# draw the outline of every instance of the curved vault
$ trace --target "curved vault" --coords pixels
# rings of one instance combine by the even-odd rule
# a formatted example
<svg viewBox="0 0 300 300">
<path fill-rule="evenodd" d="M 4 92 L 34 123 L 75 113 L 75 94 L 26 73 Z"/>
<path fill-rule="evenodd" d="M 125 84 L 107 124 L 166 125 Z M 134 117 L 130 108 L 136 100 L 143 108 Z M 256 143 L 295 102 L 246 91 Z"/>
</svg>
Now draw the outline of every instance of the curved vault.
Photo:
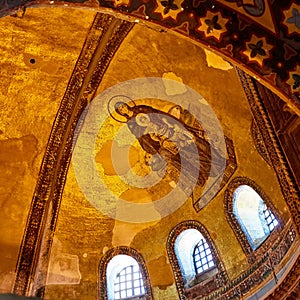
<svg viewBox="0 0 300 300">
<path fill-rule="evenodd" d="M 67 297 L 69 291 L 63 287 L 76 282 L 75 295 L 96 295 L 98 275 L 89 273 L 97 264 L 108 247 L 125 245 L 135 248 L 143 255 L 149 270 L 155 297 L 176 296 L 174 281 L 164 248 L 168 234 L 178 223 L 190 219 L 201 220 L 212 234 L 230 278 L 234 279 L 248 271 L 248 262 L 227 222 L 223 209 L 224 190 L 220 192 L 206 208 L 197 213 L 188 202 L 172 215 L 149 224 L 130 224 L 108 218 L 95 209 L 85 198 L 78 187 L 70 162 L 71 139 L 77 122 L 85 106 L 98 93 L 117 83 L 138 77 L 167 76 L 180 80 L 200 93 L 213 108 L 221 123 L 225 134 L 233 141 L 238 164 L 235 176 L 247 176 L 259 184 L 271 198 L 283 221 L 287 225 L 290 215 L 275 171 L 258 153 L 250 133 L 252 117 L 248 103 L 235 69 L 230 65 L 187 40 L 168 33 L 120 20 L 110 15 L 97 14 L 90 11 L 81 11 L 53 8 L 51 16 L 46 9 L 28 9 L 22 19 L 9 17 L 0 20 L 5 24 L 2 28 L 7 38 L 2 45 L 4 67 L 0 71 L 4 73 L 1 91 L 2 103 L 5 108 L 1 123 L 2 163 L 5 170 L 2 183 L 3 199 L 2 204 L 5 220 L 2 225 L 3 262 L 2 291 L 11 291 L 13 284 L 15 293 L 43 295 L 55 299 L 57 291 Z M 76 281 L 60 280 L 63 274 L 57 274 L 56 263 L 59 259 L 71 261 L 74 267 L 71 271 Z M 64 27 L 60 24 L 72 21 L 72 26 Z M 144 197 L 143 191 L 137 191 L 137 195 Z M 156 274 L 157 268 L 165 271 Z M 218 222 L 215 221 L 214 215 L 218 215 Z M 43 31 L 47 23 L 47 34 Z M 29 211 L 28 224 L 25 219 Z M 155 244 L 157 249 L 147 246 Z M 46 230 L 41 230 L 43 224 Z"/>
<path fill-rule="evenodd" d="M 115 13 L 131 21 L 140 20 L 146 23 L 150 21 L 152 25 L 157 24 L 166 29 L 170 29 L 182 36 L 186 36 L 215 51 L 228 59 L 256 77 L 277 93 L 295 109 L 299 112 L 299 90 L 298 79 L 300 71 L 297 54 L 299 50 L 299 25 L 297 19 L 299 8 L 299 2 L 291 0 L 283 0 L 279 5 L 275 2 L 260 0 L 253 1 L 203 0 L 196 1 L 188 0 L 176 0 L 171 3 L 164 3 L 160 0 L 110 1 L 105 0 L 93 1 L 88 0 L 52 1 L 45 0 L 41 1 L 18 0 L 14 1 L 4 0 L 0 6 L 0 15 L 15 14 L 22 15 L 28 6 L 39 5 L 80 7 L 96 9 L 106 13 Z"/>
</svg>

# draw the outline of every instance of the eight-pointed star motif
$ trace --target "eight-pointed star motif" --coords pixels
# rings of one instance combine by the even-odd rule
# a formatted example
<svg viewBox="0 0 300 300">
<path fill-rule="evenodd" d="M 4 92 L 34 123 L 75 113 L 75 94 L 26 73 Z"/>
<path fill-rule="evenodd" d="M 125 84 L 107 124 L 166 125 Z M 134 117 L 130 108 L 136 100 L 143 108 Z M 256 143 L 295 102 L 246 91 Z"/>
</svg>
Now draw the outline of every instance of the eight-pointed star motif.
<svg viewBox="0 0 300 300">
<path fill-rule="evenodd" d="M 207 11 L 207 13 L 205 17 L 199 19 L 199 24 L 200 24 L 196 29 L 197 31 L 205 33 L 205 37 L 212 37 L 219 41 L 221 40 L 223 34 L 226 33 L 227 29 L 226 30 L 226 25 L 229 19 L 227 18 L 223 18 L 220 12 L 213 12 Z"/>
<path fill-rule="evenodd" d="M 182 4 L 184 0 L 156 0 L 157 8 L 153 11 L 161 14 L 162 19 L 171 18 L 177 21 L 177 16 L 181 11 L 182 13 L 182 8 L 181 4 Z"/>
<path fill-rule="evenodd" d="M 291 34 L 298 33 L 299 35 L 300 29 L 300 6 L 294 3 L 293 3 L 288 10 L 283 11 L 285 18 L 283 23 L 288 28 L 288 32 L 289 36 Z"/>
<path fill-rule="evenodd" d="M 289 80 L 288 78 L 287 82 L 290 86 L 293 93 L 298 92 L 300 93 L 300 65 L 298 65 L 295 71 L 289 73 Z"/>
<path fill-rule="evenodd" d="M 249 62 L 254 62 L 258 64 L 261 68 L 263 65 L 263 61 L 266 59 L 270 58 L 270 51 L 273 47 L 273 45 L 268 44 L 265 37 L 259 37 L 255 35 L 253 35 L 252 34 L 250 42 L 246 42 L 246 50 L 242 51 L 242 55 L 243 53 L 247 58 Z"/>
</svg>

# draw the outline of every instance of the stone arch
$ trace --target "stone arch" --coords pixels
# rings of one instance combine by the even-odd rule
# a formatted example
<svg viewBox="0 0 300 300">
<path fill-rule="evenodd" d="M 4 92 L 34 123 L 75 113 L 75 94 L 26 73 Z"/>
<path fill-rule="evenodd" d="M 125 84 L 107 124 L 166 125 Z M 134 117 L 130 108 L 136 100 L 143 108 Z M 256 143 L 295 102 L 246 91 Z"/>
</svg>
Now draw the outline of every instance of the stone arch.
<svg viewBox="0 0 300 300">
<path fill-rule="evenodd" d="M 18 273 L 20 281 L 20 285 L 23 285 L 24 282 L 24 287 L 22 286 L 22 290 L 25 291 L 26 289 L 25 285 L 29 284 L 28 283 L 28 278 L 32 271 L 28 272 L 23 271 L 21 267 L 19 273 Z M 43 215 L 44 209 L 44 204 L 40 205 L 33 205 L 33 208 L 37 208 L 37 213 L 36 210 L 34 214 L 32 214 L 32 215 L 35 220 L 40 216 L 41 220 Z M 26 234 L 27 232 L 29 237 L 30 235 L 30 239 L 28 238 L 29 239 L 24 238 L 25 242 L 28 241 L 28 244 L 30 241 L 30 247 L 33 247 L 32 244 L 35 244 L 31 241 L 33 240 L 31 235 L 32 231 L 26 229 Z M 36 193 L 34 196 L 34 201 L 40 202 L 44 201 L 44 198 L 36 196 Z M 55 201 L 53 211 L 55 212 L 55 216 L 53 217 L 56 217 L 57 211 L 59 206 Z M 31 251 L 24 251 L 25 255 L 29 254 L 31 259 L 31 253 L 33 258 L 33 252 Z M 8 9 L 10 13 L 11 13 L 15 11 L 13 7 L 12 7 Z M 56 227 L 52 224 L 55 222 L 51 223 L 51 228 Z M 20 292 L 21 289 L 16 289 L 16 292 Z M 60 184 L 59 186 L 57 185 L 58 186 L 57 190 L 61 188 Z M 24 264 L 28 262 L 28 261 L 23 260 Z M 27 226 L 30 227 L 30 224 Z M 40 227 L 38 227 L 37 231 Z M 213 41 L 213 39 L 210 40 Z"/>
<path fill-rule="evenodd" d="M 140 268 L 140 272 L 141 272 L 147 299 L 152 300 L 153 296 L 149 276 L 145 262 L 141 254 L 137 251 L 129 247 L 123 246 L 117 246 L 119 247 L 112 248 L 107 251 L 101 259 L 99 264 L 98 281 L 99 279 L 98 288 L 98 299 L 108 300 L 107 292 L 106 275 L 107 266 L 110 260 L 117 255 L 121 254 L 130 256 L 135 259 L 138 264 Z"/>
<path fill-rule="evenodd" d="M 228 276 L 224 266 L 217 249 L 215 245 L 206 228 L 202 224 L 197 221 L 193 220 L 189 220 L 180 223 L 172 229 L 168 237 L 167 244 L 167 251 L 170 263 L 172 267 L 177 289 L 180 299 L 193 299 L 195 293 L 196 296 L 204 295 L 208 292 L 203 284 L 198 290 L 197 285 L 190 291 L 187 290 L 184 285 L 184 280 L 183 276 L 181 272 L 180 264 L 175 250 L 175 245 L 177 237 L 183 232 L 188 229 L 195 229 L 199 231 L 209 244 L 211 250 L 214 257 L 216 267 L 219 271 L 213 280 L 213 286 L 210 286 L 210 288 L 218 288 L 224 285 L 228 282 Z M 197 289 L 197 292 L 192 290 Z"/>
<path fill-rule="evenodd" d="M 237 177 L 230 182 L 225 192 L 224 199 L 224 208 L 226 217 L 235 234 L 243 249 L 248 258 L 248 261 L 251 263 L 257 260 L 257 258 L 263 255 L 266 247 L 270 246 L 270 243 L 272 243 L 273 239 L 272 237 L 277 233 L 281 231 L 284 226 L 281 216 L 278 213 L 276 209 L 267 195 L 261 187 L 257 185 L 254 181 L 246 177 Z M 251 245 L 247 236 L 243 230 L 241 225 L 238 219 L 234 214 L 233 199 L 233 195 L 237 188 L 243 185 L 246 185 L 252 188 L 260 197 L 275 216 L 279 224 L 270 235 L 266 241 L 257 249 L 253 249 Z"/>
</svg>

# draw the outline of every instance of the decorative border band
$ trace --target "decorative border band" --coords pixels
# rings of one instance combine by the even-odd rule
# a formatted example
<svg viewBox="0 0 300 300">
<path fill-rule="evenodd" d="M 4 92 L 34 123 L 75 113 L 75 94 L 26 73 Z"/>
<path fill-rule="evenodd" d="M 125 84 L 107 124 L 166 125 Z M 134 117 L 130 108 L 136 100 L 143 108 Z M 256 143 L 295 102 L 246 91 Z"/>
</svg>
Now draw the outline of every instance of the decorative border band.
<svg viewBox="0 0 300 300">
<path fill-rule="evenodd" d="M 257 88 L 258 83 L 248 75 L 237 68 L 238 73 L 248 100 L 255 121 L 259 129 L 266 146 L 272 165 L 276 173 L 279 183 L 281 187 L 282 193 L 289 208 L 298 233 L 300 232 L 300 191 L 296 184 L 288 164 L 282 150 L 267 113 L 264 107 L 263 102 Z M 260 85 L 262 89 L 267 89 L 262 86 Z"/>
<path fill-rule="evenodd" d="M 237 177 L 230 182 L 225 192 L 224 199 L 224 209 L 226 217 L 233 230 L 243 249 L 243 250 L 247 256 L 249 263 L 254 263 L 260 259 L 273 244 L 277 238 L 281 231 L 284 226 L 283 220 L 267 195 L 259 185 L 258 185 L 252 180 L 246 177 Z M 234 214 L 233 203 L 233 194 L 236 189 L 242 185 L 247 185 L 254 189 L 262 199 L 275 216 L 279 224 L 271 233 L 267 239 L 257 250 L 253 251 L 247 237 L 243 231 L 239 222 Z"/>
<path fill-rule="evenodd" d="M 261 259 L 251 266 L 247 271 L 243 273 L 226 285 L 217 291 L 210 294 L 202 300 L 217 300 L 240 299 L 242 298 L 253 289 L 261 284 L 266 280 L 272 276 L 274 276 L 276 282 L 276 276 L 275 272 L 276 268 L 281 262 L 285 257 L 286 254 L 296 240 L 296 233 L 293 225 L 289 225 L 280 236 L 268 251 L 264 255 Z"/>
<path fill-rule="evenodd" d="M 106 278 L 106 272 L 107 266 L 110 260 L 115 256 L 121 254 L 127 255 L 133 257 L 137 262 L 140 268 L 141 273 L 146 293 L 146 300 L 154 300 L 150 281 L 149 276 L 145 262 L 141 254 L 140 254 L 135 250 L 131 248 L 124 246 L 120 246 L 111 249 L 107 251 L 101 259 L 99 265 L 98 288 L 98 299 L 104 300 L 108 299 L 107 295 Z"/>
<path fill-rule="evenodd" d="M 126 36 L 133 26 L 133 24 L 123 20 L 117 19 L 112 16 L 98 13 L 93 22 L 69 82 L 56 117 L 50 136 L 39 174 L 24 234 L 20 250 L 16 271 L 16 278 L 13 290 L 15 294 L 43 296 L 53 236 L 55 229 L 62 194 L 72 153 L 72 147 L 75 129 L 83 111 L 89 102 L 95 95 L 98 86 L 114 54 Z M 96 63 L 96 69 L 91 62 Z"/>
<path fill-rule="evenodd" d="M 169 260 L 172 267 L 179 296 L 181 300 L 189 299 L 193 299 L 195 294 L 204 296 L 203 295 L 207 294 L 211 291 L 206 289 L 205 290 L 205 286 L 201 286 L 201 288 L 197 290 L 197 286 L 188 290 L 184 288 L 184 283 L 179 264 L 175 251 L 175 243 L 177 238 L 180 233 L 187 229 L 195 229 L 199 231 L 207 241 L 210 246 L 215 259 L 216 266 L 218 269 L 218 273 L 216 277 L 215 287 L 218 288 L 224 285 L 228 282 L 228 276 L 226 270 L 222 261 L 221 261 L 219 253 L 215 245 L 206 228 L 200 223 L 194 220 L 189 220 L 180 223 L 176 227 L 172 229 L 168 237 L 167 244 L 166 244 Z"/>
</svg>

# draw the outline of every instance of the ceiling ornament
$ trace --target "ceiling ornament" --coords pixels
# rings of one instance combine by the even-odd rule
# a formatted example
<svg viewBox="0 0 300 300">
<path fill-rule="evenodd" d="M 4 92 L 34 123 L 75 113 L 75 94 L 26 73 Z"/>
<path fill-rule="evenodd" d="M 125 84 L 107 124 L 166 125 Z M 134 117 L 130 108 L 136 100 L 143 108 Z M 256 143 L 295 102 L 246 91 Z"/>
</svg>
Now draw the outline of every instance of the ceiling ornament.
<svg viewBox="0 0 300 300">
<path fill-rule="evenodd" d="M 223 35 L 227 32 L 226 25 L 228 23 L 229 19 L 222 16 L 221 12 L 215 12 L 207 11 L 207 13 L 205 17 L 199 19 L 199 26 L 195 29 L 198 31 L 204 33 L 204 34 L 206 38 L 210 37 L 214 37 L 216 40 L 220 42 L 220 39 L 221 41 Z"/>
<path fill-rule="evenodd" d="M 172 18 L 175 21 L 177 21 L 177 17 L 179 13 L 181 13 L 183 9 L 182 6 L 183 0 L 156 0 L 156 8 L 154 11 L 154 13 L 158 13 L 160 14 L 162 19 Z"/>
<path fill-rule="evenodd" d="M 251 1 L 237 0 L 225 0 L 226 2 L 235 3 L 236 3 L 237 7 L 242 7 L 249 15 L 256 16 L 254 17 L 260 16 L 264 13 L 265 9 L 265 1 L 263 0 L 253 0 L 251 4 Z M 246 2 L 248 3 L 243 3 Z"/>
<path fill-rule="evenodd" d="M 295 4 L 297 3 L 292 3 L 292 4 L 288 10 L 284 10 L 284 16 L 285 18 L 283 23 L 288 29 L 288 34 L 291 35 L 293 34 L 300 35 L 300 5 Z"/>
<path fill-rule="evenodd" d="M 68 0 L 68 6 L 78 6 L 78 2 L 82 8 L 106 9 L 130 16 L 132 21 L 149 22 L 150 26 L 154 23 L 163 27 L 162 32 L 166 29 L 176 31 L 189 37 L 200 44 L 210 48 L 219 53 L 257 77 L 269 87 L 275 88 L 281 97 L 300 114 L 300 94 L 298 89 L 293 88 L 293 84 L 287 81 L 290 73 L 295 71 L 299 60 L 300 47 L 299 24 L 299 2 L 291 0 L 281 0 L 279 6 L 278 1 L 252 0 L 215 0 L 212 4 L 212 0 L 138 0 L 134 1 L 126 0 L 100 0 L 96 1 L 86 0 Z M 31 5 L 56 5 L 62 2 L 43 0 L 17 0 L 13 1 L 3 0 L 0 6 L 0 16 L 15 13 L 22 8 Z M 266 51 L 266 56 L 262 55 L 262 50 Z M 255 36 L 260 38 L 257 40 L 252 40 Z M 208 15 L 207 11 L 211 11 L 212 15 Z M 246 46 L 243 41 L 249 41 Z"/>
<path fill-rule="evenodd" d="M 297 65 L 296 70 L 294 71 L 289 73 L 289 80 L 288 78 L 287 82 L 290 86 L 294 94 L 295 93 L 300 93 L 300 65 Z"/>
<path fill-rule="evenodd" d="M 249 62 L 253 62 L 257 63 L 260 67 L 263 67 L 264 63 L 264 61 L 270 58 L 270 53 L 273 48 L 273 46 L 267 43 L 265 36 L 261 38 L 255 35 L 253 35 L 252 34 L 250 42 L 246 42 L 246 50 L 242 52 L 247 58 Z"/>
</svg>

